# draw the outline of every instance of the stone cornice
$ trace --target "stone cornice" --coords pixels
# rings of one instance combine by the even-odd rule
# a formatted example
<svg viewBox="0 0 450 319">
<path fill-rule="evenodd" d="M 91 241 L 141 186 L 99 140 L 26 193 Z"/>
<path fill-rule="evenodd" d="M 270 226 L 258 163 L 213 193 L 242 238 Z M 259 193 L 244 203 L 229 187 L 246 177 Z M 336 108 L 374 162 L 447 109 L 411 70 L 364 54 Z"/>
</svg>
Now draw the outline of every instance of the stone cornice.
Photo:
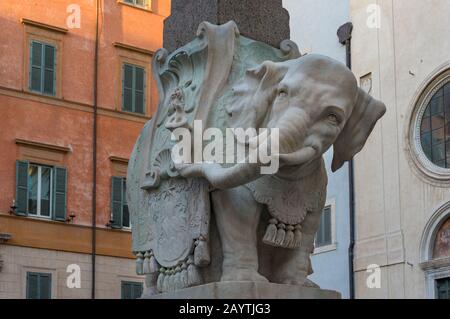
<svg viewBox="0 0 450 319">
<path fill-rule="evenodd" d="M 131 51 L 136 52 L 143 54 L 152 56 L 154 53 L 153 51 L 145 49 L 131 45 L 119 42 L 114 42 L 113 46 L 114 45 L 117 48 L 123 49 Z"/>
<path fill-rule="evenodd" d="M 39 22 L 24 18 L 22 18 L 22 23 L 25 25 L 33 26 L 51 31 L 62 33 L 64 33 L 64 34 L 68 32 L 68 29 L 55 26 Z"/>
<path fill-rule="evenodd" d="M 124 164 L 128 164 L 129 160 L 125 158 L 114 156 L 113 155 L 109 157 L 110 161 L 113 162 Z"/>
<path fill-rule="evenodd" d="M 31 147 L 43 149 L 60 152 L 64 153 L 68 153 L 72 150 L 68 147 L 62 146 L 49 144 L 40 142 L 32 141 L 19 138 L 15 140 L 15 144 Z"/>
</svg>

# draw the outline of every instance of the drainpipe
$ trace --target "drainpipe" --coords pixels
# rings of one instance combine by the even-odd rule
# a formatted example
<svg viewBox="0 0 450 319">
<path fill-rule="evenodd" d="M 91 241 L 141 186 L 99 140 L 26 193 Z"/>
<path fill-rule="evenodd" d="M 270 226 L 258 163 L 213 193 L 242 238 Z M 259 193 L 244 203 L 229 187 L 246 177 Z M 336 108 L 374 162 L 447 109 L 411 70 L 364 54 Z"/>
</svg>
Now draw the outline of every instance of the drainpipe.
<svg viewBox="0 0 450 319">
<path fill-rule="evenodd" d="M 352 158 L 348 163 L 349 173 L 349 205 L 350 241 L 348 249 L 349 269 L 349 298 L 354 300 L 355 296 L 354 271 L 354 256 L 355 234 L 355 202 L 354 179 L 354 163 Z M 352 67 L 351 62 L 351 38 L 353 27 L 352 22 L 347 22 L 338 28 L 337 34 L 340 43 L 346 47 L 346 64 L 349 69 L 353 68 Z"/>
<path fill-rule="evenodd" d="M 96 266 L 96 216 L 97 182 L 97 124 L 98 102 L 98 94 L 97 90 L 98 86 L 98 62 L 99 40 L 99 18 L 100 0 L 96 0 L 96 30 L 95 47 L 94 70 L 94 82 L 93 93 L 94 97 L 93 124 L 93 174 L 92 203 L 92 231 L 91 254 L 92 263 L 91 292 L 91 298 L 95 300 Z"/>
</svg>

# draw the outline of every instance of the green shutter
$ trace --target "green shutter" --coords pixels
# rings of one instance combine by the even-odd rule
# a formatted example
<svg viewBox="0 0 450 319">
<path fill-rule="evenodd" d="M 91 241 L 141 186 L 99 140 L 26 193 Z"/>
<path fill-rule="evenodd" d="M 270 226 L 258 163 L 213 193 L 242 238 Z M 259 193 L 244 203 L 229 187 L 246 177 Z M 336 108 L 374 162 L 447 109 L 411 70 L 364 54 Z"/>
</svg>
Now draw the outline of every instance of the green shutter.
<svg viewBox="0 0 450 319">
<path fill-rule="evenodd" d="M 134 97 L 134 112 L 143 114 L 144 112 L 144 91 L 145 83 L 144 85 L 145 77 L 145 71 L 144 69 L 139 67 L 135 67 L 135 76 Z"/>
<path fill-rule="evenodd" d="M 42 92 L 42 70 L 43 50 L 43 46 L 40 42 L 32 41 L 30 47 L 30 61 L 29 84 L 30 90 Z"/>
<path fill-rule="evenodd" d="M 45 274 L 43 273 L 39 275 L 39 299 L 51 299 L 51 274 Z"/>
<path fill-rule="evenodd" d="M 112 228 L 122 228 L 122 216 L 123 202 L 122 177 L 112 177 L 111 201 L 112 223 Z"/>
<path fill-rule="evenodd" d="M 53 95 L 55 94 L 55 61 L 56 51 L 54 46 L 49 45 L 45 45 L 44 50 L 44 57 L 43 62 L 44 60 L 43 89 L 43 93 Z"/>
<path fill-rule="evenodd" d="M 16 214 L 19 215 L 26 216 L 28 212 L 28 178 L 29 162 L 25 161 L 16 161 L 16 204 L 15 202 L 16 208 Z"/>
<path fill-rule="evenodd" d="M 326 245 L 328 245 L 332 243 L 331 232 L 332 231 L 331 226 L 331 208 L 329 207 L 325 207 L 323 214 L 324 218 L 324 232 L 323 243 Z"/>
<path fill-rule="evenodd" d="M 52 216 L 54 220 L 62 221 L 66 221 L 66 204 L 67 182 L 67 170 L 62 167 L 55 167 L 53 171 L 53 212 Z"/>
<path fill-rule="evenodd" d="M 26 294 L 26 298 L 29 299 L 39 299 L 39 274 L 35 273 L 27 272 L 27 279 Z"/>
<path fill-rule="evenodd" d="M 143 284 L 141 283 L 135 283 L 133 286 L 133 293 L 132 297 L 133 299 L 137 299 L 141 297 L 142 296 L 143 288 Z"/>
<path fill-rule="evenodd" d="M 130 283 L 128 282 L 122 282 L 121 289 L 121 299 L 132 299 L 132 288 Z"/>
<path fill-rule="evenodd" d="M 43 273 L 27 272 L 26 293 L 26 299 L 51 299 L 51 274 L 47 273 Z"/>
<path fill-rule="evenodd" d="M 141 297 L 142 296 L 143 288 L 143 284 L 139 282 L 132 282 L 122 281 L 121 284 L 121 298 L 124 299 L 137 299 Z"/>
<path fill-rule="evenodd" d="M 123 67 L 122 88 L 122 109 L 125 111 L 133 111 L 133 76 L 134 70 L 133 66 L 124 63 Z"/>
</svg>

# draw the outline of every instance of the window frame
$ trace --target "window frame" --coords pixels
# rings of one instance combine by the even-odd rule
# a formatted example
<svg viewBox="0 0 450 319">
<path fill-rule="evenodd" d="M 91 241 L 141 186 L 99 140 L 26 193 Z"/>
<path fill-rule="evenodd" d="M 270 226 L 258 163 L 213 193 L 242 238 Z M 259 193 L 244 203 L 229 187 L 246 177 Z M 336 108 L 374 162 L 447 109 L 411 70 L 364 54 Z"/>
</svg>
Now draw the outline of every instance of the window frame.
<svg viewBox="0 0 450 319">
<path fill-rule="evenodd" d="M 154 52 L 141 48 L 124 43 L 116 42 L 113 44 L 116 49 L 117 56 L 115 90 L 116 93 L 114 102 L 116 111 L 128 115 L 141 118 L 149 118 L 150 115 L 155 112 L 157 99 L 155 99 L 157 92 L 157 87 L 155 81 L 152 76 L 152 61 L 154 54 Z M 145 96 L 144 113 L 135 113 L 127 111 L 123 111 L 123 63 L 139 66 L 145 70 Z"/>
<path fill-rule="evenodd" d="M 152 0 L 143 0 L 144 4 L 142 5 L 138 4 L 137 1 L 138 0 L 120 0 L 120 2 L 126 5 L 142 9 L 149 10 L 150 10 Z"/>
<path fill-rule="evenodd" d="M 57 46 L 53 43 L 48 42 L 31 38 L 29 45 L 29 54 L 30 60 L 29 58 L 28 83 L 28 87 L 29 91 L 35 93 L 53 97 L 56 96 L 57 76 L 57 69 L 56 71 L 57 63 L 57 50 L 58 50 Z M 33 43 L 37 43 L 41 45 L 41 50 L 40 73 L 40 89 L 36 90 L 32 88 L 32 68 L 33 70 L 32 57 Z M 48 68 L 45 66 L 46 54 L 45 55 L 46 50 L 46 46 L 50 46 L 54 49 L 53 62 L 53 78 L 52 89 L 53 87 L 52 93 L 45 92 L 45 73 Z"/>
<path fill-rule="evenodd" d="M 63 40 L 68 30 L 61 28 L 25 19 L 21 19 L 24 26 L 25 37 L 24 42 L 22 87 L 23 91 L 49 98 L 62 98 L 62 64 Z M 51 45 L 55 48 L 54 83 L 54 95 L 44 94 L 30 89 L 30 66 L 31 56 L 30 58 L 31 49 L 30 45 L 32 41 L 35 41 Z"/>
<path fill-rule="evenodd" d="M 143 282 L 138 281 L 122 280 L 121 281 L 121 290 L 120 288 L 121 294 L 121 299 L 130 299 L 128 298 L 124 298 L 124 286 L 127 284 L 129 284 L 135 287 L 139 286 L 141 290 L 141 297 L 144 290 L 144 286 Z M 132 299 L 136 299 L 140 298 L 140 296 L 136 298 L 132 298 Z"/>
<path fill-rule="evenodd" d="M 432 162 L 427 156 L 422 148 L 421 131 L 421 126 L 423 117 L 428 105 L 437 92 L 450 82 L 450 64 L 439 68 L 439 70 L 428 77 L 417 91 L 416 96 L 410 106 L 411 113 L 410 123 L 405 131 L 405 138 L 408 142 L 408 153 L 414 168 L 419 173 L 418 176 L 423 177 L 426 182 L 439 186 L 448 186 L 450 183 L 450 168 L 446 168 L 440 167 Z M 431 137 L 431 129 L 430 131 L 430 139 Z"/>
<path fill-rule="evenodd" d="M 39 298 L 35 298 L 38 299 L 46 299 L 48 298 L 40 298 L 40 293 L 41 295 L 40 288 L 40 283 L 41 277 L 45 276 L 44 275 L 49 277 L 49 286 L 48 284 L 49 290 L 49 297 L 48 299 L 52 299 L 53 293 L 53 274 L 49 272 L 40 272 L 28 270 L 25 273 L 26 278 L 25 283 L 25 299 L 35 299 L 33 298 L 29 298 L 29 275 L 37 275 L 38 277 L 38 285 L 39 293 L 38 291 Z"/>
<path fill-rule="evenodd" d="M 323 209 L 324 211 L 328 206 L 330 209 L 330 219 L 331 243 L 320 246 L 316 246 L 316 242 L 317 234 L 318 233 L 321 226 L 317 229 L 317 232 L 314 237 L 314 250 L 313 255 L 327 252 L 332 251 L 337 249 L 336 232 L 336 202 L 334 198 L 330 198 L 332 199 L 327 199 Z M 323 211 L 320 213 L 323 214 Z"/>
<path fill-rule="evenodd" d="M 24 159 L 20 160 L 16 160 L 16 177 L 15 186 L 16 190 L 14 199 L 18 204 L 14 213 L 18 216 L 28 217 L 55 221 L 62 222 L 67 222 L 67 193 L 68 185 L 67 168 L 62 166 L 47 164 L 43 164 L 36 162 Z M 41 210 L 42 190 L 42 168 L 48 168 L 50 171 L 50 183 L 49 216 L 43 215 Z M 30 167 L 34 166 L 37 167 L 37 178 L 38 176 L 36 195 L 37 202 L 36 207 L 36 213 L 30 213 L 30 192 L 32 188 L 30 176 Z M 26 183 L 21 183 L 21 177 L 25 178 L 22 174 L 26 174 L 26 178 Z M 23 208 L 20 203 L 24 200 Z"/>
<path fill-rule="evenodd" d="M 444 300 L 450 299 L 450 276 L 448 277 L 444 277 L 436 279 L 435 278 L 436 286 L 436 299 L 446 299 Z M 448 298 L 439 298 L 439 293 L 440 295 L 439 288 L 439 281 L 445 281 L 447 286 L 447 292 Z"/>
<path fill-rule="evenodd" d="M 114 201 L 113 197 L 114 191 L 114 179 L 121 179 L 121 190 L 122 194 L 121 199 L 121 223 L 119 227 L 118 225 L 113 223 L 111 227 L 115 229 L 119 229 L 129 231 L 131 231 L 132 224 L 131 222 L 128 204 L 126 198 L 126 177 L 120 176 L 112 176 L 111 179 L 111 189 L 110 193 L 111 199 L 111 212 L 110 216 L 111 220 L 114 220 L 113 201 Z M 128 217 L 129 225 L 127 226 L 124 225 L 124 220 L 123 218 L 124 208 L 126 205 L 128 209 Z"/>
<path fill-rule="evenodd" d="M 140 115 L 145 115 L 147 112 L 147 78 L 146 80 L 147 74 L 147 70 L 144 66 L 136 64 L 131 63 L 127 61 L 123 61 L 121 67 L 121 81 L 122 85 L 121 94 L 121 111 L 124 112 Z M 132 68 L 132 82 L 131 93 L 132 95 L 131 110 L 125 110 L 125 67 L 128 66 Z M 138 68 L 143 70 L 143 88 L 142 92 L 143 96 L 142 108 L 142 112 L 136 112 L 136 101 L 135 97 L 137 89 L 136 88 L 136 71 Z"/>
<path fill-rule="evenodd" d="M 53 179 L 54 171 L 55 167 L 47 165 L 38 164 L 36 163 L 30 162 L 28 167 L 35 166 L 38 168 L 38 182 L 37 197 L 36 214 L 30 212 L 29 206 L 27 214 L 33 217 L 48 219 L 53 219 L 53 213 L 54 215 L 53 206 L 53 194 L 54 190 Z M 42 197 L 41 199 L 42 183 L 42 168 L 44 167 L 50 169 L 50 197 L 49 212 L 49 216 L 41 215 L 41 203 Z M 31 189 L 31 185 L 28 190 L 29 192 Z M 27 178 L 30 178 L 29 174 Z"/>
</svg>

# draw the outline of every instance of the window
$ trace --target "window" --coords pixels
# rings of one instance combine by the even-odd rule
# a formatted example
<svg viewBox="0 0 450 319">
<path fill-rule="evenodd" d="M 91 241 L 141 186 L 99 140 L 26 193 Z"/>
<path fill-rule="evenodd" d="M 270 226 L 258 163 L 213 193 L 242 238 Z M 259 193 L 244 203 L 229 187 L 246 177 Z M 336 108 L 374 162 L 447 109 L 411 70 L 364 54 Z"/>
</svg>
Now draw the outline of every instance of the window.
<svg viewBox="0 0 450 319">
<path fill-rule="evenodd" d="M 330 206 L 326 206 L 323 211 L 321 217 L 319 229 L 316 235 L 315 242 L 315 247 L 320 247 L 327 246 L 332 244 L 332 215 L 331 204 Z"/>
<path fill-rule="evenodd" d="M 450 299 L 450 277 L 446 278 L 444 278 L 436 280 L 437 295 L 437 299 Z"/>
<path fill-rule="evenodd" d="M 36 164 L 25 161 L 16 161 L 16 214 L 24 216 L 29 215 L 62 221 L 66 221 L 66 180 L 67 176 L 66 169 L 61 167 L 54 167 Z"/>
<path fill-rule="evenodd" d="M 128 207 L 126 199 L 126 179 L 122 177 L 112 177 L 111 203 L 112 218 L 111 227 L 119 229 L 122 228 L 131 228 L 130 217 Z"/>
<path fill-rule="evenodd" d="M 27 272 L 26 285 L 26 299 L 51 299 L 51 274 L 46 273 Z"/>
<path fill-rule="evenodd" d="M 147 0 L 124 0 L 124 2 L 130 4 L 141 7 L 146 7 L 147 5 Z"/>
<path fill-rule="evenodd" d="M 420 138 L 423 151 L 428 159 L 437 166 L 444 168 L 450 168 L 450 83 L 447 83 L 442 87 L 433 95 L 422 116 L 420 127 Z"/>
<path fill-rule="evenodd" d="M 141 67 L 132 64 L 124 63 L 122 71 L 122 110 L 125 111 L 137 113 L 144 114 L 145 108 L 145 69 Z"/>
<path fill-rule="evenodd" d="M 143 284 L 140 282 L 121 281 L 121 299 L 137 299 L 141 297 L 143 290 Z"/>
<path fill-rule="evenodd" d="M 56 74 L 55 70 L 56 52 L 55 46 L 38 41 L 32 40 L 30 45 L 29 84 L 29 89 L 32 91 L 48 95 L 55 95 L 55 90 Z"/>
</svg>

